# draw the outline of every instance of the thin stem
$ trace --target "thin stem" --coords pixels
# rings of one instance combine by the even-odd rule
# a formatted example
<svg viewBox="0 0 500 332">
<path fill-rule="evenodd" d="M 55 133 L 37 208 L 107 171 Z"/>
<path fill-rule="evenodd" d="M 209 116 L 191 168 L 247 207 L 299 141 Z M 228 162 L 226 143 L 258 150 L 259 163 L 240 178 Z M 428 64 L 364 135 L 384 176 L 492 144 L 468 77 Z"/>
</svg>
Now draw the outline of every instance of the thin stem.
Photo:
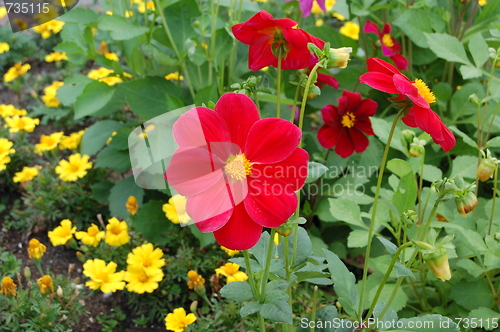
<svg viewBox="0 0 500 332">
<path fill-rule="evenodd" d="M 260 303 L 264 303 L 269 272 L 274 246 L 274 237 L 277 231 L 273 228 L 271 231 L 266 260 L 264 271 L 261 282 L 261 289 L 260 293 L 261 295 L 260 299 Z"/>
<path fill-rule="evenodd" d="M 400 277 L 397 281 L 393 290 L 386 304 L 383 309 L 378 316 L 382 318 L 390 307 L 390 305 L 395 297 L 401 283 L 404 277 Z"/>
<path fill-rule="evenodd" d="M 243 252 L 245 261 L 246 268 L 249 279 L 249 283 L 251 287 L 254 298 L 258 301 L 260 300 L 260 295 L 254 279 L 254 275 L 252 272 L 252 270 L 249 255 L 248 250 L 244 250 Z"/>
<path fill-rule="evenodd" d="M 289 241 L 288 236 L 284 236 L 284 247 L 285 263 L 286 279 L 287 281 L 290 285 L 287 290 L 287 294 L 289 295 L 288 302 L 291 308 L 292 304 L 292 296 L 291 277 L 292 273 L 291 275 L 289 256 Z"/>
<path fill-rule="evenodd" d="M 498 165 L 495 169 L 494 178 L 493 196 L 492 203 L 492 209 L 490 217 L 488 231 L 488 235 L 492 234 L 491 233 L 492 226 L 493 222 L 493 218 L 495 210 L 495 202 L 497 194 L 497 190 L 498 170 Z"/>
<path fill-rule="evenodd" d="M 278 53 L 278 66 L 277 71 L 278 69 L 277 84 L 277 94 L 276 113 L 276 118 L 280 118 L 281 103 L 280 98 L 281 100 L 281 90 L 282 70 L 282 59 L 281 57 L 282 53 L 282 49 L 280 46 Z"/>
<path fill-rule="evenodd" d="M 290 122 L 293 123 L 294 123 L 295 117 L 296 108 L 297 104 L 297 100 L 299 95 L 300 89 L 300 85 L 301 84 L 297 85 L 296 92 L 294 98 L 294 100 L 291 113 Z"/>
<path fill-rule="evenodd" d="M 315 322 L 316 317 L 316 313 L 318 294 L 318 286 L 315 286 L 314 288 L 313 299 L 311 317 L 311 321 Z M 310 332 L 314 332 L 315 330 L 315 325 L 314 325 L 310 328 Z"/>
<path fill-rule="evenodd" d="M 423 149 L 423 152 L 421 156 L 420 175 L 419 181 L 418 196 L 418 214 L 420 217 L 421 213 L 422 201 L 421 202 L 422 197 L 423 183 L 424 165 L 425 159 L 425 149 Z"/>
<path fill-rule="evenodd" d="M 359 319 L 361 319 L 363 309 L 363 305 L 366 289 L 368 270 L 369 256 L 370 258 L 372 238 L 374 231 L 376 214 L 378 205 L 383 176 L 392 139 L 397 123 L 402 115 L 404 110 L 401 110 L 394 119 L 388 138 L 380 168 L 377 184 L 372 211 L 372 213 L 368 235 L 368 241 L 365 254 L 365 260 L 363 270 L 363 276 L 361 289 L 360 296 L 360 302 L 358 310 Z"/>
<path fill-rule="evenodd" d="M 256 91 L 255 90 L 253 94 L 254 96 L 255 103 L 256 105 L 260 116 L 261 110 L 260 105 L 258 97 L 258 92 Z"/>
<path fill-rule="evenodd" d="M 300 113 L 299 122 L 299 129 L 302 131 L 304 115 L 305 113 L 305 107 L 307 102 L 307 98 L 310 86 L 313 84 L 312 80 L 315 75 L 316 72 L 320 66 L 318 61 L 309 74 L 308 80 L 307 80 L 303 96 Z M 299 143 L 299 147 L 301 147 L 302 141 L 302 136 Z"/>
</svg>

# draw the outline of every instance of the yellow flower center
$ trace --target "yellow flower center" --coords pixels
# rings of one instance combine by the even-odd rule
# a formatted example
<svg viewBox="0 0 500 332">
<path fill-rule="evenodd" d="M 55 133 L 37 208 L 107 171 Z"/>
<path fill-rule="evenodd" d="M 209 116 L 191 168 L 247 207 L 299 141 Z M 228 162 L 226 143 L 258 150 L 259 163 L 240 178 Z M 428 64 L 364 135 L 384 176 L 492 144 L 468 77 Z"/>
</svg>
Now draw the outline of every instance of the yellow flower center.
<svg viewBox="0 0 500 332">
<path fill-rule="evenodd" d="M 388 34 L 384 34 L 382 38 L 382 42 L 385 46 L 389 47 L 393 47 L 394 45 L 394 43 L 392 37 Z"/>
<path fill-rule="evenodd" d="M 436 100 L 435 96 L 425 83 L 421 79 L 417 79 L 412 83 L 418 90 L 419 95 L 423 97 L 429 104 L 435 102 Z"/>
<path fill-rule="evenodd" d="M 138 275 L 138 280 L 142 283 L 146 283 L 148 280 L 149 279 L 147 275 L 144 271 L 141 271 Z"/>
<path fill-rule="evenodd" d="M 74 173 L 78 171 L 79 169 L 79 165 L 75 164 L 69 164 L 69 168 L 70 172 Z"/>
<path fill-rule="evenodd" d="M 150 267 L 152 264 L 152 262 L 150 258 L 144 258 L 142 263 L 144 267 Z"/>
<path fill-rule="evenodd" d="M 252 173 L 252 169 L 251 168 L 253 164 L 246 158 L 244 154 L 238 155 L 232 155 L 227 159 L 226 164 L 224 169 L 226 174 L 234 181 L 242 180 Z"/>
<path fill-rule="evenodd" d="M 344 127 L 351 128 L 354 126 L 355 122 L 355 117 L 351 112 L 347 112 L 342 118 L 342 120 L 341 122 Z"/>
<path fill-rule="evenodd" d="M 99 230 L 95 228 L 91 227 L 93 228 L 89 228 L 88 230 L 88 234 L 89 236 L 94 237 L 98 234 Z"/>
<path fill-rule="evenodd" d="M 119 225 L 113 225 L 110 230 L 111 233 L 115 235 L 119 235 L 121 233 L 121 229 Z"/>
</svg>

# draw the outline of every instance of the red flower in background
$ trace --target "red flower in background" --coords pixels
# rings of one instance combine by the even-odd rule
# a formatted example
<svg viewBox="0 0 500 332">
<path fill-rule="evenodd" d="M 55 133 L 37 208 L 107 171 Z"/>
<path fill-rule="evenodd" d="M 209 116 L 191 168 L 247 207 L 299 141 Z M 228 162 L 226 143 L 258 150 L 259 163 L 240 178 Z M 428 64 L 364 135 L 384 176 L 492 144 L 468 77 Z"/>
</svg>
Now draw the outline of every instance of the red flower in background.
<svg viewBox="0 0 500 332">
<path fill-rule="evenodd" d="M 297 22 L 287 18 L 279 19 L 274 19 L 272 15 L 262 9 L 261 11 L 252 17 L 247 22 L 237 24 L 232 27 L 232 31 L 236 39 L 247 45 L 250 45 L 248 63 L 250 69 L 255 71 L 271 65 L 277 68 L 278 64 L 278 58 L 274 53 L 280 46 L 288 51 L 282 61 L 282 69 L 291 70 L 301 69 L 310 67 L 316 64 L 318 60 L 316 56 L 310 52 L 307 46 L 308 43 L 313 43 L 321 49 L 323 48 L 324 42 L 301 29 L 296 29 Z"/>
<path fill-rule="evenodd" d="M 355 151 L 359 153 L 363 152 L 369 144 L 369 139 L 364 135 L 374 135 L 369 117 L 376 113 L 377 103 L 370 99 L 366 99 L 362 100 L 360 93 L 355 93 L 344 90 L 342 97 L 339 98 L 337 107 L 333 105 L 327 105 L 321 111 L 325 123 L 318 132 L 318 140 L 322 146 L 329 149 L 335 146 L 335 152 L 343 158 L 350 156 Z"/>
<path fill-rule="evenodd" d="M 367 62 L 369 72 L 361 75 L 360 82 L 368 85 L 375 89 L 388 93 L 393 93 L 398 94 L 397 98 L 397 104 L 406 108 L 406 111 L 402 121 L 407 125 L 414 128 L 418 127 L 430 135 L 435 143 L 440 145 L 445 152 L 450 150 L 454 147 L 456 142 L 455 138 L 451 132 L 444 124 L 436 113 L 430 109 L 429 104 L 435 102 L 435 96 L 423 81 L 418 79 L 412 82 L 404 75 L 399 72 L 395 67 L 381 59 L 374 58 L 370 58 Z"/>
<path fill-rule="evenodd" d="M 338 89 L 339 83 L 337 79 L 330 75 L 318 72 L 317 73 L 317 82 L 314 84 L 316 85 L 320 88 L 322 88 L 324 83 L 325 84 L 328 85 L 336 89 Z M 311 71 L 309 71 L 308 76 L 310 72 Z"/>
<path fill-rule="evenodd" d="M 378 35 L 383 55 L 391 58 L 391 59 L 399 70 L 406 70 L 408 65 L 408 61 L 405 57 L 400 54 L 401 50 L 401 45 L 390 35 L 391 29 L 391 24 L 385 24 L 381 32 L 379 28 L 374 22 L 367 20 L 364 28 L 364 33 L 374 33 Z"/>
<path fill-rule="evenodd" d="M 295 211 L 298 203 L 295 192 L 302 187 L 307 175 L 308 153 L 304 150 L 297 147 L 302 133 L 298 127 L 285 120 L 273 118 L 260 119 L 258 111 L 252 100 L 243 94 L 227 93 L 222 96 L 213 110 L 203 107 L 197 107 L 181 116 L 173 127 L 173 135 L 180 148 L 174 153 L 165 175 L 166 180 L 180 194 L 187 197 L 186 210 L 201 232 L 213 232 L 218 243 L 227 248 L 234 250 L 245 250 L 254 246 L 259 240 L 263 227 L 273 228 L 282 225 Z"/>
</svg>

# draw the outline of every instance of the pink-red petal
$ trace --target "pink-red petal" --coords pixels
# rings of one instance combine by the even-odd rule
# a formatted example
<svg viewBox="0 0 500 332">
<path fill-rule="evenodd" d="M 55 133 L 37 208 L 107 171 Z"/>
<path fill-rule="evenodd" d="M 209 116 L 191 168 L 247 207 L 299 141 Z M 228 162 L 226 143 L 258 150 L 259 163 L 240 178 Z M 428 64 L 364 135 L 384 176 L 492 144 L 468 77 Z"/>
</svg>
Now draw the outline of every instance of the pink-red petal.
<svg viewBox="0 0 500 332">
<path fill-rule="evenodd" d="M 259 241 L 262 231 L 262 226 L 258 225 L 248 214 L 243 203 L 239 203 L 234 209 L 230 219 L 223 227 L 214 232 L 215 240 L 221 245 L 232 250 L 246 250 L 251 248 Z"/>
<path fill-rule="evenodd" d="M 369 58 L 367 61 L 368 71 L 371 72 L 376 72 L 392 76 L 396 74 L 401 74 L 396 68 L 387 62 L 381 59 L 375 58 Z"/>
<path fill-rule="evenodd" d="M 394 75 L 390 75 L 378 72 L 369 72 L 360 76 L 360 83 L 366 84 L 375 89 L 383 92 L 390 93 L 399 93 L 399 90 L 395 86 L 393 80 Z"/>
<path fill-rule="evenodd" d="M 338 142 L 336 146 L 335 151 L 337 154 L 343 158 L 345 158 L 349 156 L 354 152 L 355 148 L 354 144 L 351 138 L 348 130 L 344 128 L 343 127 L 339 133 L 339 135 Z"/>
<path fill-rule="evenodd" d="M 329 149 L 337 145 L 339 139 L 340 133 L 343 127 L 339 124 L 335 126 L 324 125 L 319 129 L 318 134 L 318 140 L 321 145 L 325 148 Z"/>
<path fill-rule="evenodd" d="M 363 31 L 366 33 L 373 33 L 378 35 L 380 39 L 381 35 L 380 30 L 378 26 L 374 23 L 369 20 L 367 20 L 365 24 L 364 29 Z"/>
</svg>

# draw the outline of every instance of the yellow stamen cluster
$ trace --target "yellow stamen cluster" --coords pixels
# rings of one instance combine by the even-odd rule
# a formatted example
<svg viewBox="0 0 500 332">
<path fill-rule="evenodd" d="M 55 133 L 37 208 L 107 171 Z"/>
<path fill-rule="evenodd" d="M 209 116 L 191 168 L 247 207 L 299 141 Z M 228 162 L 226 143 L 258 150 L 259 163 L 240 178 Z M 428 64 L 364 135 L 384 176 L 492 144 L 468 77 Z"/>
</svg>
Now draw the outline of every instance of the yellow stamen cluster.
<svg viewBox="0 0 500 332">
<path fill-rule="evenodd" d="M 434 102 L 436 101 L 436 97 L 435 96 L 425 83 L 421 79 L 417 79 L 412 83 L 418 90 L 419 95 L 423 97 L 429 104 Z"/>
<path fill-rule="evenodd" d="M 347 112 L 342 118 L 342 119 L 341 123 L 344 127 L 351 128 L 354 126 L 355 122 L 355 114 L 354 116 L 351 112 Z"/>
<path fill-rule="evenodd" d="M 384 34 L 382 37 L 382 42 L 385 46 L 389 47 L 393 47 L 394 45 L 394 43 L 392 37 L 388 34 Z"/>
<path fill-rule="evenodd" d="M 232 180 L 237 181 L 242 180 L 252 173 L 252 169 L 251 168 L 253 164 L 246 158 L 244 154 L 240 154 L 238 155 L 232 155 L 227 159 L 225 169 L 224 167 L 225 172 Z"/>
</svg>

